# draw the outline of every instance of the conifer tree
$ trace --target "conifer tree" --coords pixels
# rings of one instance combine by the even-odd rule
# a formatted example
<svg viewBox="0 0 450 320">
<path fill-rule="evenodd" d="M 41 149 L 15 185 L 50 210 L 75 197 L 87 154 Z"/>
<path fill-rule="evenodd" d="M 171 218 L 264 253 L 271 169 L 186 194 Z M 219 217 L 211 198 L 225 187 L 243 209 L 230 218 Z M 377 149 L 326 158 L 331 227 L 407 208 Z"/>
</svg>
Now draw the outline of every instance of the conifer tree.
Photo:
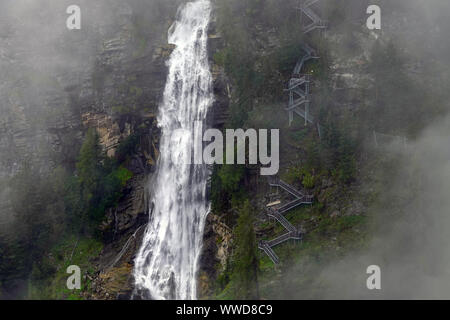
<svg viewBox="0 0 450 320">
<path fill-rule="evenodd" d="M 235 299 L 259 299 L 258 278 L 258 273 L 259 269 L 257 253 L 256 239 L 253 225 L 254 219 L 252 210 L 248 199 L 240 209 L 240 213 L 235 231 L 236 244 L 233 256 L 233 271 L 232 280 L 234 285 L 235 295 Z"/>
<path fill-rule="evenodd" d="M 85 196 L 87 200 L 92 197 L 92 193 L 96 191 L 99 187 L 99 183 L 102 172 L 102 160 L 104 159 L 102 149 L 100 145 L 98 134 L 95 129 L 89 129 L 84 142 L 81 148 L 79 158 L 76 166 L 78 174 L 79 180 L 85 192 L 84 196 Z"/>
</svg>

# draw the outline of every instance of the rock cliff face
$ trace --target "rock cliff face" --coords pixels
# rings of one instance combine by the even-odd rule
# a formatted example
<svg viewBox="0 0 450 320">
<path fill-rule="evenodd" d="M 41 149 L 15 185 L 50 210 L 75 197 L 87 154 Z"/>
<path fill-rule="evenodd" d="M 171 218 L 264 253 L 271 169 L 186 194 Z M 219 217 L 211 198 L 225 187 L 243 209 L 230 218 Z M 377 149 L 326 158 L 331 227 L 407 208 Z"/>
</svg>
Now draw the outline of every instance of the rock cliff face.
<svg viewBox="0 0 450 320">
<path fill-rule="evenodd" d="M 172 47 L 166 44 L 165 31 L 161 30 L 160 37 L 150 46 L 135 52 L 136 46 L 132 33 L 132 12 L 124 10 L 123 16 L 123 28 L 112 35 L 111 39 L 104 40 L 95 58 L 92 85 L 85 85 L 78 97 L 83 111 L 79 116 L 81 120 L 81 128 L 94 127 L 99 132 L 102 144 L 110 157 L 116 155 L 118 143 L 138 133 L 141 140 L 128 168 L 134 173 L 134 177 L 127 185 L 125 194 L 118 207 L 109 211 L 106 219 L 102 225 L 102 230 L 108 234 L 108 242 L 100 257 L 96 259 L 98 275 L 93 281 L 93 294 L 87 298 L 104 299 L 129 298 L 133 288 L 132 269 L 133 259 L 140 242 L 148 216 L 146 196 L 151 186 L 146 182 L 150 178 L 158 156 L 158 130 L 156 121 L 157 107 L 164 87 L 166 72 L 164 61 L 169 57 Z M 328 33 L 325 38 L 332 48 L 329 59 L 331 84 L 337 107 L 356 112 L 355 108 L 364 108 L 364 91 L 372 85 L 372 80 L 365 72 L 365 66 L 369 58 L 369 51 L 376 39 L 375 35 L 357 31 L 354 36 L 362 49 L 355 54 L 345 54 L 341 51 L 349 49 L 343 46 L 342 34 L 338 31 Z M 209 216 L 205 227 L 203 251 L 200 260 L 200 268 L 198 276 L 199 296 L 205 298 L 213 294 L 215 280 L 226 268 L 231 253 L 232 237 L 232 230 L 222 219 L 220 213 L 212 212 Z M 214 62 L 214 55 L 226 46 L 213 18 L 209 33 L 209 53 L 214 82 L 215 101 L 208 116 L 208 126 L 222 129 L 228 117 L 228 110 L 233 91 L 233 87 L 223 68 Z M 365 209 L 361 203 L 339 205 L 330 195 L 336 193 L 331 181 L 325 181 L 314 190 L 321 203 L 325 204 L 328 212 L 335 216 L 355 209 L 359 215 Z M 265 56 L 277 48 L 277 39 L 272 36 L 272 30 L 267 30 L 262 26 L 257 26 L 255 41 L 258 45 L 260 55 Z M 265 188 L 262 184 L 257 199 L 265 197 Z M 322 84 L 317 81 L 315 91 L 320 92 Z M 166 21 L 166 30 L 170 23 Z"/>
<path fill-rule="evenodd" d="M 126 157 L 125 167 L 133 173 L 133 177 L 125 187 L 124 195 L 116 209 L 110 209 L 101 227 L 107 242 L 101 256 L 96 258 L 99 277 L 93 281 L 95 294 L 90 298 L 116 298 L 120 288 L 129 287 L 130 262 L 143 230 L 142 226 L 148 220 L 148 211 L 146 207 L 147 182 L 157 161 L 159 133 L 156 117 L 166 78 L 166 60 L 174 47 L 167 44 L 167 30 L 175 16 L 180 1 L 153 1 L 147 4 L 140 1 L 100 1 L 95 2 L 83 1 L 79 4 L 84 14 L 82 30 L 69 32 L 65 27 L 65 8 L 62 4 L 43 11 L 41 18 L 50 21 L 43 31 L 36 28 L 36 21 L 0 19 L 0 29 L 8 31 L 0 33 L 0 67 L 6 75 L 0 81 L 0 110 L 3 116 L 0 120 L 0 183 L 6 183 L 1 189 L 2 204 L 0 217 L 11 217 L 11 209 L 8 200 L 7 179 L 15 175 L 26 161 L 44 174 L 61 165 L 74 167 L 84 134 L 88 128 L 95 128 L 100 136 L 100 142 L 109 157 Z M 135 241 L 119 260 L 115 261 L 123 247 L 133 234 Z M 21 17 L 33 12 L 33 6 L 29 6 L 16 14 Z M 5 221 L 0 220 L 0 231 L 6 231 L 11 220 Z M 44 31 L 48 31 L 49 37 L 41 37 Z M 105 286 L 99 284 L 113 282 Z"/>
<path fill-rule="evenodd" d="M 231 243 L 232 231 L 215 212 L 211 212 L 206 221 L 204 233 L 203 247 L 199 262 L 198 285 L 198 292 L 199 298 L 206 298 L 211 297 L 215 288 L 215 282 L 219 274 L 227 268 L 228 257 L 231 252 Z M 214 55 L 224 48 L 225 44 L 221 35 L 217 27 L 215 14 L 213 10 L 213 16 L 210 24 L 208 49 L 209 47 L 210 66 L 213 77 L 213 87 L 215 98 L 214 104 L 210 110 L 207 120 L 208 126 L 218 129 L 223 129 L 229 114 L 228 110 L 230 103 L 232 85 L 222 66 L 218 65 L 214 59 Z"/>
<path fill-rule="evenodd" d="M 204 234 L 203 250 L 200 261 L 200 268 L 198 278 L 198 286 L 199 298 L 206 298 L 210 297 L 214 294 L 215 282 L 220 273 L 226 271 L 229 255 L 231 254 L 232 236 L 232 230 L 219 216 L 211 212 L 207 219 Z"/>
<path fill-rule="evenodd" d="M 167 44 L 167 31 L 175 16 L 180 1 L 155 0 L 150 5 L 131 0 L 121 1 L 100 0 L 94 3 L 84 0 L 79 4 L 85 14 L 81 31 L 68 31 L 65 26 L 64 4 L 41 11 L 39 21 L 50 21 L 43 29 L 36 28 L 36 21 L 0 19 L 0 47 L 0 68 L 7 75 L 0 80 L 0 110 L 3 116 L 0 120 L 0 184 L 15 175 L 26 162 L 44 174 L 61 165 L 74 168 L 84 134 L 88 128 L 95 128 L 100 136 L 100 142 L 109 157 L 121 157 L 123 152 L 120 148 L 129 141 L 133 148 L 126 150 L 126 166 L 134 175 L 127 184 L 117 208 L 108 210 L 101 229 L 105 235 L 105 247 L 100 256 L 94 258 L 98 276 L 91 279 L 93 292 L 85 298 L 104 299 L 129 298 L 132 288 L 132 262 L 148 219 L 147 196 L 150 187 L 148 182 L 155 167 L 158 156 L 159 131 L 156 118 L 166 78 L 166 60 L 174 47 Z M 200 262 L 199 284 L 201 297 L 211 293 L 212 282 L 225 269 L 231 246 L 231 229 L 213 212 L 208 219 L 205 232 L 204 250 Z M 225 46 L 213 18 L 210 28 L 209 45 L 210 60 L 214 81 L 215 102 L 208 116 L 208 125 L 221 129 L 228 117 L 228 108 L 233 88 L 222 67 L 216 64 L 212 57 Z M 8 202 L 8 189 L 6 185 L 0 192 L 1 201 L 0 228 L 5 231 L 11 221 L 1 221 L 1 217 L 11 217 L 11 209 Z M 30 15 L 37 7 L 30 6 L 17 16 Z M 50 36 L 41 37 L 43 32 Z"/>
<path fill-rule="evenodd" d="M 161 37 L 159 44 L 151 52 L 151 62 L 133 72 L 133 63 L 127 67 L 122 67 L 127 73 L 132 72 L 134 85 L 143 89 L 136 89 L 132 86 L 114 101 L 109 103 L 113 105 L 119 104 L 117 111 L 126 111 L 125 122 L 120 116 L 115 122 L 114 111 L 112 115 L 101 113 L 87 113 L 83 115 L 84 122 L 99 129 L 101 140 L 110 155 L 115 154 L 117 143 L 133 133 L 133 124 L 147 121 L 144 131 L 147 131 L 145 143 L 141 143 L 134 167 L 128 168 L 135 173 L 135 177 L 129 182 L 123 199 L 116 210 L 109 211 L 102 228 L 110 233 L 111 241 L 97 260 L 98 268 L 98 277 L 93 280 L 93 295 L 87 298 L 102 299 L 129 299 L 133 289 L 132 269 L 134 256 L 138 250 L 148 216 L 148 212 L 146 195 L 151 187 L 147 182 L 151 177 L 158 155 L 158 131 L 155 117 L 158 105 L 165 83 L 166 71 L 164 62 L 169 57 L 173 46 L 165 44 L 167 38 Z M 201 297 L 210 293 L 211 285 L 218 273 L 225 268 L 230 247 L 231 230 L 212 213 L 207 222 L 204 239 L 204 249 L 200 263 L 199 284 Z M 209 52 L 213 78 L 213 86 L 215 101 L 208 115 L 207 124 L 215 128 L 222 128 L 227 118 L 230 90 L 229 82 L 222 67 L 216 65 L 212 56 L 223 47 L 221 36 L 217 33 L 214 18 L 209 29 Z M 126 102 L 116 102 L 131 99 L 132 106 L 135 101 L 132 93 L 138 93 L 137 98 L 144 93 L 148 95 L 136 104 L 145 106 L 143 111 L 136 116 L 131 110 L 123 110 L 122 106 L 130 104 Z M 123 65 L 123 61 L 114 61 L 106 70 Z M 141 57 L 142 61 L 148 61 L 148 57 Z M 138 126 L 138 131 L 142 132 L 143 128 Z M 121 75 L 121 69 L 116 72 Z M 112 93 L 113 89 L 106 87 Z M 217 263 L 221 265 L 218 270 Z"/>
<path fill-rule="evenodd" d="M 94 73 L 93 86 L 87 89 L 89 96 L 88 101 L 95 101 L 93 107 L 81 115 L 85 127 L 96 127 L 102 143 L 109 156 L 119 156 L 116 151 L 120 142 L 135 138 L 133 151 L 126 150 L 126 156 L 131 159 L 127 162 L 127 167 L 134 175 L 125 188 L 123 197 L 116 208 L 109 210 L 101 227 L 103 233 L 107 235 L 104 250 L 95 260 L 97 267 L 97 275 L 92 281 L 93 292 L 86 298 L 97 299 L 127 299 L 131 297 L 133 283 L 132 274 L 132 266 L 135 253 L 139 247 L 149 212 L 147 205 L 148 182 L 155 167 L 158 155 L 159 131 L 156 118 L 159 104 L 163 91 L 166 77 L 166 67 L 165 62 L 174 47 L 167 44 L 167 30 L 176 12 L 171 11 L 169 17 L 160 17 L 158 32 L 151 33 L 154 37 L 150 43 L 145 30 L 135 30 L 143 26 L 136 26 L 133 20 L 135 12 L 126 11 L 123 29 L 111 39 L 104 41 L 101 51 L 98 53 Z"/>
<path fill-rule="evenodd" d="M 315 103 L 313 107 L 314 116 L 318 117 L 323 91 L 327 90 L 336 109 L 348 112 L 356 112 L 365 108 L 367 103 L 366 91 L 373 86 L 373 79 L 367 73 L 367 65 L 370 60 L 370 52 L 377 38 L 377 34 L 368 32 L 362 27 L 357 27 L 349 36 L 342 30 L 328 30 L 320 42 L 328 49 L 325 64 L 328 74 L 326 80 L 320 81 L 319 76 L 315 77 L 313 87 L 315 98 Z M 233 235 L 232 226 L 225 224 L 223 217 L 227 213 L 213 212 L 209 215 L 205 228 L 203 252 L 200 260 L 199 285 L 199 294 L 202 299 L 214 296 L 215 282 L 219 275 L 226 270 L 231 254 Z M 324 179 L 321 183 L 317 182 L 314 190 L 308 190 L 315 195 L 319 203 L 323 204 L 323 210 L 326 214 L 336 217 L 340 215 L 361 215 L 367 210 L 366 203 L 358 202 L 358 195 L 354 195 L 360 186 L 356 181 L 347 191 L 350 196 L 342 195 L 333 179 Z M 235 98 L 232 84 L 222 67 L 218 65 L 211 58 L 211 64 L 214 76 L 214 86 L 216 98 L 216 103 L 213 109 L 211 122 L 215 128 L 222 128 L 227 119 L 230 100 Z M 272 57 L 282 44 L 273 28 L 261 23 L 252 27 L 252 46 L 259 61 L 264 61 L 262 57 Z M 267 202 L 267 195 L 268 191 L 266 179 L 255 179 L 251 184 L 250 191 L 254 199 L 253 203 L 258 210 L 258 220 L 265 221 L 266 217 L 264 213 Z M 290 150 L 281 149 L 280 159 L 281 163 L 280 174 L 284 174 L 289 166 L 299 162 L 299 153 L 292 153 L 292 147 L 299 147 L 289 144 Z M 212 57 L 226 46 L 214 23 L 212 24 L 210 39 L 210 56 Z M 279 103 L 272 103 L 271 108 L 278 113 L 284 114 L 284 107 L 287 100 L 287 95 L 280 98 Z M 286 125 L 288 121 L 287 113 L 280 127 L 284 132 L 293 131 Z M 264 229 L 257 228 L 258 237 L 262 237 L 274 226 Z M 283 84 L 288 81 L 279 73 L 279 78 L 273 80 Z M 353 50 L 349 38 L 353 38 L 353 42 L 358 44 L 358 50 Z M 256 70 L 261 73 L 265 66 L 261 64 L 256 64 Z M 265 102 L 255 98 L 254 105 L 260 105 Z M 295 187 L 302 188 L 300 184 Z"/>
</svg>

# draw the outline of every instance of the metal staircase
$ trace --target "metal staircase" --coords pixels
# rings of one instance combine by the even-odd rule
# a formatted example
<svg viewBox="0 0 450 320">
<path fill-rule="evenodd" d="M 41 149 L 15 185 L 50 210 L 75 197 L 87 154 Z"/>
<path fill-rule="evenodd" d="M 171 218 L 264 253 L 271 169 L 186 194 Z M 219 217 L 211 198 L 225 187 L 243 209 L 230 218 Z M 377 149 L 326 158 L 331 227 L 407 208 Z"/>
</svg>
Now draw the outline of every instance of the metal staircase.
<svg viewBox="0 0 450 320">
<path fill-rule="evenodd" d="M 312 204 L 313 196 L 305 195 L 279 178 L 271 177 L 268 184 L 272 187 L 278 187 L 284 190 L 293 196 L 295 199 L 280 207 L 275 209 L 273 208 L 268 208 L 266 213 L 268 217 L 275 219 L 277 221 L 286 229 L 287 233 L 284 234 L 270 241 L 260 241 L 258 247 L 266 253 L 275 265 L 279 263 L 279 259 L 272 248 L 289 240 L 302 240 L 302 232 L 291 224 L 284 215 L 285 213 L 294 208 L 304 204 Z"/>
<path fill-rule="evenodd" d="M 314 49 L 305 43 L 302 47 L 304 54 L 297 63 L 294 69 L 286 90 L 289 94 L 289 102 L 286 111 L 288 111 L 289 117 L 289 125 L 292 125 L 295 113 L 304 119 L 306 125 L 309 123 L 314 124 L 314 118 L 310 115 L 311 95 L 310 90 L 311 76 L 306 74 L 302 74 L 302 70 L 306 62 L 313 59 L 319 59 L 319 57 Z M 301 0 L 300 6 L 296 9 L 300 10 L 303 28 L 303 33 L 307 34 L 317 29 L 321 30 L 327 28 L 327 21 L 321 19 L 319 15 L 313 10 L 312 6 L 320 0 Z"/>
<path fill-rule="evenodd" d="M 271 248 L 271 247 L 267 241 L 260 241 L 259 244 L 259 249 L 263 250 L 275 264 L 277 264 L 279 263 L 279 259 L 278 257 Z"/>
</svg>

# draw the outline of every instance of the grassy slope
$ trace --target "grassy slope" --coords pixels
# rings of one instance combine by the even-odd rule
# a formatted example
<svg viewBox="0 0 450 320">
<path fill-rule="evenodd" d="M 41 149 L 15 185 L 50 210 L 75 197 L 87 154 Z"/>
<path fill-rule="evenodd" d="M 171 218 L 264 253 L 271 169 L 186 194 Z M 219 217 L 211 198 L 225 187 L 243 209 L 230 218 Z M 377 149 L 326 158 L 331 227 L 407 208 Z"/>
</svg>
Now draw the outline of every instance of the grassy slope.
<svg viewBox="0 0 450 320">
<path fill-rule="evenodd" d="M 96 240 L 88 238 L 80 238 L 77 245 L 77 238 L 72 236 L 55 245 L 50 254 L 44 258 L 42 263 L 55 266 L 56 268 L 54 275 L 36 283 L 30 283 L 29 288 L 29 299 L 58 299 L 79 300 L 84 299 L 84 295 L 91 289 L 91 284 L 89 278 L 93 276 L 95 271 L 92 258 L 98 256 L 103 248 L 103 244 Z M 80 267 L 81 271 L 81 290 L 69 290 L 66 285 L 66 281 L 70 275 L 66 273 L 67 267 L 71 265 L 75 265 Z"/>
</svg>

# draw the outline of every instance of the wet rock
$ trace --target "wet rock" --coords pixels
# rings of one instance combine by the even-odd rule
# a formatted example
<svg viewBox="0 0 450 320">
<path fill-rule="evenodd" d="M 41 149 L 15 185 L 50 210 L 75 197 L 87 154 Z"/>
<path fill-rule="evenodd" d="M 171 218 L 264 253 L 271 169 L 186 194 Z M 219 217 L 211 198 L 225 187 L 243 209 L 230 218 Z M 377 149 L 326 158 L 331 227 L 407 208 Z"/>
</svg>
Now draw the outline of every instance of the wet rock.
<svg viewBox="0 0 450 320">
<path fill-rule="evenodd" d="M 231 253 L 232 235 L 232 230 L 215 214 L 211 213 L 208 217 L 205 226 L 203 245 L 202 252 L 200 258 L 200 266 L 198 282 L 199 288 L 199 297 L 205 297 L 211 295 L 211 290 L 215 288 L 213 285 L 219 273 L 224 271 L 227 267 L 227 263 Z"/>
</svg>

